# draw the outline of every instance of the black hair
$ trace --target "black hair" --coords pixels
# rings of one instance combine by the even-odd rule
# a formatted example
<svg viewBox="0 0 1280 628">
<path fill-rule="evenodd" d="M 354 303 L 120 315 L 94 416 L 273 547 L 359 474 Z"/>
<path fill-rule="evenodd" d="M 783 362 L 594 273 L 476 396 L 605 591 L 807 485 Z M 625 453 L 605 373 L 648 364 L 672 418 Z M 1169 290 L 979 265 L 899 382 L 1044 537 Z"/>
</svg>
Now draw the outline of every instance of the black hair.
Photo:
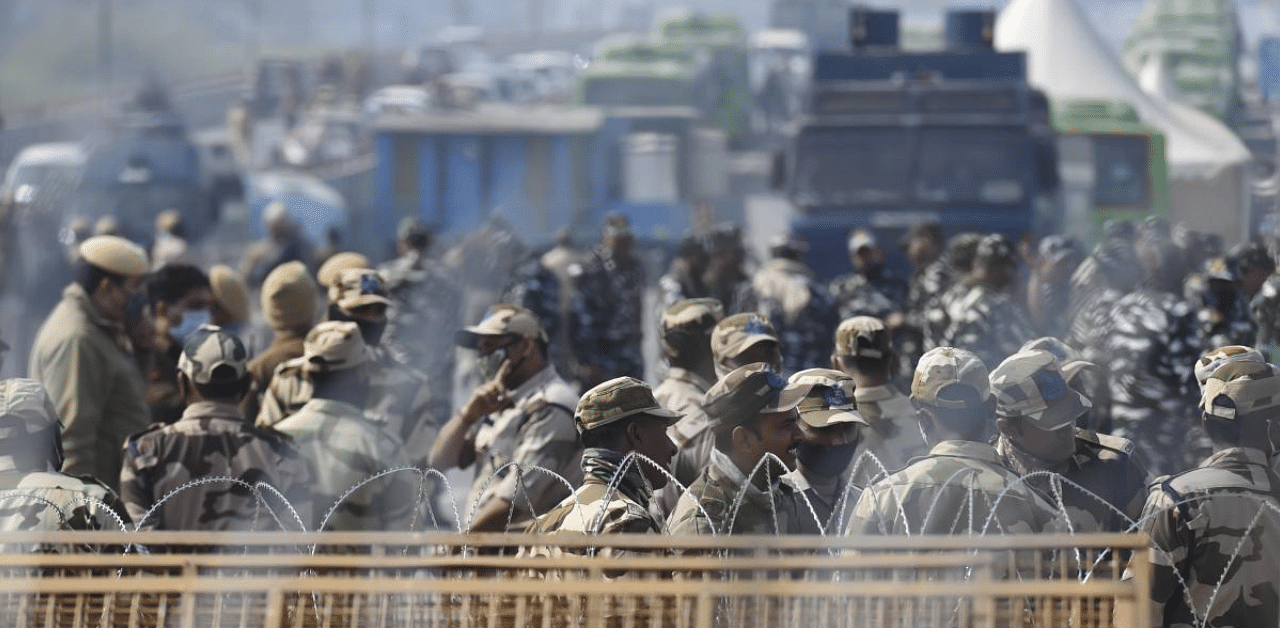
<svg viewBox="0 0 1280 628">
<path fill-rule="evenodd" d="M 104 270 L 83 259 L 76 261 L 75 274 L 75 283 L 79 284 L 87 293 L 92 294 L 104 278 L 114 284 L 119 285 L 123 284 L 125 280 L 124 276 Z"/>
<path fill-rule="evenodd" d="M 168 264 L 149 275 L 145 283 L 145 290 L 149 303 L 154 305 L 160 302 L 175 303 L 194 290 L 201 288 L 210 288 L 211 284 L 207 275 L 197 267 L 184 264 Z"/>
<path fill-rule="evenodd" d="M 894 356 L 891 353 L 879 358 L 859 356 L 852 356 L 844 355 L 838 356 L 841 363 L 846 369 L 855 370 L 861 373 L 872 373 L 876 374 L 885 373 L 889 370 L 892 364 Z"/>
<path fill-rule="evenodd" d="M 741 426 L 757 434 L 760 434 L 761 421 L 759 412 L 747 420 L 734 424 L 718 424 L 714 430 L 714 444 L 717 449 L 724 453 L 728 453 L 732 451 L 733 447 L 733 432 L 735 428 Z"/>
<path fill-rule="evenodd" d="M 985 442 L 991 434 L 994 424 L 992 417 L 994 410 L 994 400 L 990 397 L 982 398 L 977 391 L 966 385 L 951 385 L 938 392 L 939 399 L 964 403 L 962 408 L 946 408 L 924 404 L 919 407 L 927 413 L 943 428 L 958 435 L 967 440 Z"/>
<path fill-rule="evenodd" d="M 193 384 L 202 398 L 210 400 L 239 400 L 249 393 L 252 382 L 251 376 L 248 374 L 236 381 L 204 384 Z"/>
</svg>

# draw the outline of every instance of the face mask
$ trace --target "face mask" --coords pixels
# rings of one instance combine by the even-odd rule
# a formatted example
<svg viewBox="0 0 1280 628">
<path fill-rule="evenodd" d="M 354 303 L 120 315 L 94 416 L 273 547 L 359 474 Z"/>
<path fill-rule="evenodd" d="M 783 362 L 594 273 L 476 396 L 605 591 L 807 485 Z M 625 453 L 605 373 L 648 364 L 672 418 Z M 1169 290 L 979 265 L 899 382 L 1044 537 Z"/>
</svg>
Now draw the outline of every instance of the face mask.
<svg viewBox="0 0 1280 628">
<path fill-rule="evenodd" d="M 170 334 L 179 341 L 184 342 L 193 333 L 211 321 L 211 315 L 209 309 L 201 309 L 199 310 L 188 310 L 184 312 L 181 321 L 179 325 L 170 329 Z"/>
<path fill-rule="evenodd" d="M 827 478 L 834 478 L 847 468 L 856 450 L 857 442 L 838 445 L 829 445 L 825 446 L 808 443 L 802 443 L 797 446 L 796 453 L 797 459 L 804 469 L 816 476 Z"/>
<path fill-rule="evenodd" d="M 146 295 L 141 292 L 135 292 L 127 298 L 125 305 L 125 312 L 128 321 L 135 321 L 139 319 L 144 315 L 144 311 L 148 304 Z"/>
<path fill-rule="evenodd" d="M 482 382 L 487 382 L 492 380 L 497 376 L 502 364 L 508 359 L 508 349 L 510 345 L 505 345 L 493 351 L 486 355 L 479 357 L 477 361 L 477 371 Z"/>
<path fill-rule="evenodd" d="M 373 347 L 379 346 L 383 335 L 389 321 L 383 320 L 382 322 L 374 323 L 363 321 L 356 321 L 366 345 Z"/>
</svg>

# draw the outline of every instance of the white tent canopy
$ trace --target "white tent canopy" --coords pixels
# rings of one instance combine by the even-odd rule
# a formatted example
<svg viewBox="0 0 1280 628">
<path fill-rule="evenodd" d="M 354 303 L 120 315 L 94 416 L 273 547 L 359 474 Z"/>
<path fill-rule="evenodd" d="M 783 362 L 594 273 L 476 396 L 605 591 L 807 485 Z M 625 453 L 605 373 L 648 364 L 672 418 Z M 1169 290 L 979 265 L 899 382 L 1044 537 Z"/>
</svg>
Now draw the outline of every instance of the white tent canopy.
<svg viewBox="0 0 1280 628">
<path fill-rule="evenodd" d="M 1171 192 L 1173 220 L 1185 220 L 1191 227 L 1221 234 L 1230 241 L 1238 240 L 1247 230 L 1247 170 L 1251 156 L 1241 140 L 1219 120 L 1192 107 L 1145 92 L 1091 25 L 1075 0 L 1012 0 L 1001 13 L 996 25 L 995 44 L 998 50 L 1027 52 L 1030 82 L 1054 100 L 1083 99 L 1121 100 L 1134 106 L 1143 122 L 1162 131 L 1166 136 L 1172 188 Z M 1231 207 L 1240 220 L 1223 221 L 1223 209 Z M 1159 68 L 1153 68 L 1151 80 L 1153 87 L 1161 85 Z"/>
</svg>

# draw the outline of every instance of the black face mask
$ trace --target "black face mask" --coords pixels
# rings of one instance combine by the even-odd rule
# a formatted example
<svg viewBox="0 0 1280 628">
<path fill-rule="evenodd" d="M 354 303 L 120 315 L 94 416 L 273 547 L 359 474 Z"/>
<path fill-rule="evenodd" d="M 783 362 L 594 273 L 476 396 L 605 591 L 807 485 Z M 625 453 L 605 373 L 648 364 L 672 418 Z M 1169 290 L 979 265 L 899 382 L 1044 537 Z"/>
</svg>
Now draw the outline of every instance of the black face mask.
<svg viewBox="0 0 1280 628">
<path fill-rule="evenodd" d="M 800 443 L 796 449 L 796 457 L 805 470 L 816 476 L 824 478 L 835 478 L 849 466 L 857 447 L 857 442 L 838 445 L 819 445 L 808 443 Z"/>
<path fill-rule="evenodd" d="M 331 306 L 330 311 L 330 320 L 346 322 L 353 322 L 358 326 L 365 344 L 371 347 L 375 347 L 380 346 L 382 337 L 389 322 L 385 318 L 380 322 L 374 323 L 354 318 L 335 306 Z"/>
</svg>

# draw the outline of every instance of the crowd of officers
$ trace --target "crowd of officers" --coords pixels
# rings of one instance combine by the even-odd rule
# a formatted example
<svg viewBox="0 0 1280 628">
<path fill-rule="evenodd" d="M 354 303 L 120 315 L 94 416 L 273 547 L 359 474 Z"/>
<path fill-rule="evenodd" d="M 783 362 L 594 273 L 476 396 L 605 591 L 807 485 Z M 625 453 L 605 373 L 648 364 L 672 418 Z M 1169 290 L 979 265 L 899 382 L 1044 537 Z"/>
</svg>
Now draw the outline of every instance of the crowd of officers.
<svg viewBox="0 0 1280 628">
<path fill-rule="evenodd" d="M 655 388 L 643 381 L 644 275 L 627 222 L 611 217 L 596 248 L 583 254 L 564 238 L 552 250 L 512 262 L 509 280 L 491 277 L 498 252 L 483 246 L 508 235 L 492 224 L 439 260 L 428 256 L 430 234 L 412 220 L 401 227 L 400 257 L 377 268 L 362 254 L 333 252 L 317 270 L 275 248 L 245 264 L 250 273 L 171 262 L 156 266 L 141 247 L 116 236 L 95 236 L 79 244 L 74 277 L 36 335 L 26 378 L 0 381 L 0 524 L 4 529 L 323 530 L 420 530 L 437 487 L 424 470 L 473 469 L 460 527 L 474 531 L 705 534 L 982 534 L 1145 530 L 1154 546 L 1154 599 L 1161 625 L 1276 625 L 1280 620 L 1274 549 L 1280 546 L 1280 488 L 1274 457 L 1280 420 L 1280 369 L 1268 363 L 1280 320 L 1280 276 L 1267 249 L 1251 244 L 1217 255 L 1210 240 L 1160 224 L 1112 223 L 1092 254 L 1057 235 L 1021 248 L 1000 235 L 961 235 L 946 243 L 936 225 L 913 228 L 901 243 L 916 269 L 908 282 L 885 271 L 881 244 L 860 230 L 848 240 L 854 273 L 823 286 L 803 264 L 804 242 L 777 237 L 770 259 L 750 274 L 740 232 L 726 227 L 685 243 L 659 286 L 664 297 L 658 334 L 666 373 Z M 273 341 L 255 356 L 247 347 L 254 291 Z M 475 368 L 433 359 L 456 348 Z M 451 398 L 456 370 L 466 394 Z M 478 294 L 466 277 L 484 277 Z"/>
</svg>

